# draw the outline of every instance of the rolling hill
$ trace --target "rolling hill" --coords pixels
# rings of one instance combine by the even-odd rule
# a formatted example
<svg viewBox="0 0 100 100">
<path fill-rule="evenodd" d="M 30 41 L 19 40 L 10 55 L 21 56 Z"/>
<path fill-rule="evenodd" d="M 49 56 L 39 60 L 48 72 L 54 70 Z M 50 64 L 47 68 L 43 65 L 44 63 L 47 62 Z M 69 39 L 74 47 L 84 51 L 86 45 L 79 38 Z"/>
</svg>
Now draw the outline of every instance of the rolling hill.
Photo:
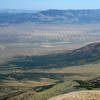
<svg viewBox="0 0 100 100">
<path fill-rule="evenodd" d="M 97 64 L 100 60 L 100 42 L 95 42 L 97 43 L 93 43 L 85 46 L 81 48 L 75 50 L 69 51 L 62 53 L 51 54 L 42 56 L 19 56 L 15 57 L 4 64 L 3 66 L 11 66 L 9 65 L 18 66 L 20 68 L 24 69 L 39 68 L 58 68 L 77 65 L 82 65 L 87 64 L 94 63 L 96 62 Z"/>
</svg>

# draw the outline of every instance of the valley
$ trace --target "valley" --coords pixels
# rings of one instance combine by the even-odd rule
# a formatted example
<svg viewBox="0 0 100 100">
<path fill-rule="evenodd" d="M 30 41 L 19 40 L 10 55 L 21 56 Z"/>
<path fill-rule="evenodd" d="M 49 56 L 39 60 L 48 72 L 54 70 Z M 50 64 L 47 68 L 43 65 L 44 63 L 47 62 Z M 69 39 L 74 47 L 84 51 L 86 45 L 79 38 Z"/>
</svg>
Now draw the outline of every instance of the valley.
<svg viewBox="0 0 100 100">
<path fill-rule="evenodd" d="M 56 100 L 54 99 L 51 98 L 56 96 L 61 95 L 72 92 L 88 91 L 89 90 L 99 91 L 100 89 L 100 32 L 100 24 L 99 20 L 100 18 L 99 13 L 99 9 L 97 10 L 66 10 L 68 11 L 62 10 L 48 10 L 34 13 L 0 13 L 0 100 L 46 100 L 50 99 L 51 100 Z"/>
<path fill-rule="evenodd" d="M 77 25 L 79 24 L 73 25 L 47 25 L 28 23 L 24 23 L 26 24 L 19 24 L 7 25 L 9 26 L 3 25 L 5 26 L 0 27 L 0 61 L 4 61 L 5 59 L 5 58 L 14 56 L 23 55 L 43 55 L 50 54 L 58 52 L 63 52 L 67 50 L 70 50 L 78 48 L 90 43 L 95 42 L 100 40 L 99 37 L 99 24 L 85 24 Z"/>
</svg>

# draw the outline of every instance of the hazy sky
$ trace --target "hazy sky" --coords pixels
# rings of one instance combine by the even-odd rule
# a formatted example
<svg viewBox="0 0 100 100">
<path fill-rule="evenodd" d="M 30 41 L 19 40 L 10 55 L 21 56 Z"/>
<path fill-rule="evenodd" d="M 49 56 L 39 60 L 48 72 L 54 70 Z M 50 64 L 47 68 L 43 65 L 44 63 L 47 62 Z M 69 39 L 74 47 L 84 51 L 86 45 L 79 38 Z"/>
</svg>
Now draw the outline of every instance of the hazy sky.
<svg viewBox="0 0 100 100">
<path fill-rule="evenodd" d="M 99 9 L 100 7 L 100 0 L 0 0 L 0 9 L 30 9 L 35 10 L 33 9 L 37 10 L 50 9 Z"/>
</svg>

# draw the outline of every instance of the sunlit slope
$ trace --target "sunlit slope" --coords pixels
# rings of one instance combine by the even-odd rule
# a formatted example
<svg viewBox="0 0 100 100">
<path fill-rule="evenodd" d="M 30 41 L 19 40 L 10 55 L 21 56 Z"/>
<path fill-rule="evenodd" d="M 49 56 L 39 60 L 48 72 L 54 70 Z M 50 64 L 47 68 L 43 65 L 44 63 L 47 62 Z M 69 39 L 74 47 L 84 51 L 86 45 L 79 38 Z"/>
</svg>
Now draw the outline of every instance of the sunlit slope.
<svg viewBox="0 0 100 100">
<path fill-rule="evenodd" d="M 79 92 L 74 92 L 62 95 L 60 95 L 56 97 L 54 97 L 48 100 L 100 100 L 100 91 L 81 91 Z"/>
</svg>

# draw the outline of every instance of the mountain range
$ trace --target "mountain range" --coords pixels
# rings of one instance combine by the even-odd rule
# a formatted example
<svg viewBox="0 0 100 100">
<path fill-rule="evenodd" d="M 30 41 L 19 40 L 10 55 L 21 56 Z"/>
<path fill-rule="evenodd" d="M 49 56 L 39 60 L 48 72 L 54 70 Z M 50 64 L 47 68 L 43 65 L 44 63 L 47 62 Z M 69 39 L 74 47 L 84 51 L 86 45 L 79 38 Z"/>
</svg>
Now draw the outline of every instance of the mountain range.
<svg viewBox="0 0 100 100">
<path fill-rule="evenodd" d="M 100 9 L 83 10 L 63 10 L 49 9 L 51 10 L 47 10 L 34 13 L 34 11 L 32 12 L 33 11 L 28 12 L 30 11 L 18 11 L 16 12 L 20 12 L 21 13 L 16 13 L 15 9 L 14 11 L 12 10 L 1 13 L 0 14 L 0 24 L 8 23 L 11 24 L 16 24 L 29 22 L 43 24 L 76 24 L 91 23 L 100 23 Z M 10 13 L 8 13 L 9 11 Z"/>
<path fill-rule="evenodd" d="M 0 13 L 18 13 L 16 14 L 21 13 L 35 13 L 39 11 L 35 10 L 29 10 L 17 9 L 0 9 Z"/>
</svg>

